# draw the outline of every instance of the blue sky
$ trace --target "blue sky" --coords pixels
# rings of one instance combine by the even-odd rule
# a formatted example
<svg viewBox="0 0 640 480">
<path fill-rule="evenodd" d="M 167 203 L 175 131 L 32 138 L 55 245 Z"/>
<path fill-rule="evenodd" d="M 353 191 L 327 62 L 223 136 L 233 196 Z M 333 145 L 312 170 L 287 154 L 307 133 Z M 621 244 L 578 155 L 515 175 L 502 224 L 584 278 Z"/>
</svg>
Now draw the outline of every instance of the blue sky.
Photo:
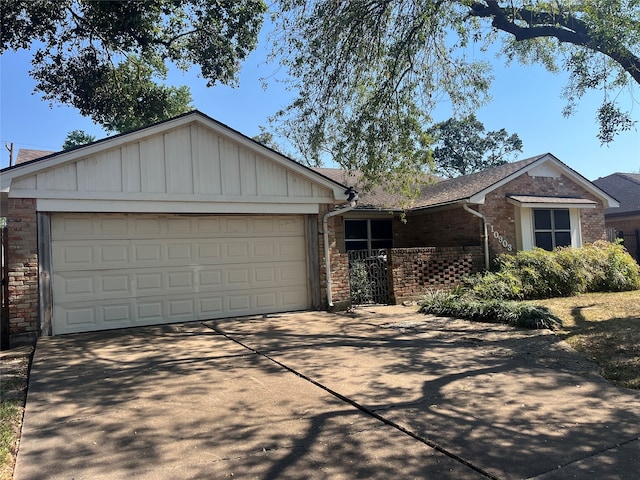
<svg viewBox="0 0 640 480">
<path fill-rule="evenodd" d="M 596 136 L 595 112 L 603 94 L 599 92 L 590 95 L 580 103 L 577 114 L 565 119 L 561 113 L 564 103 L 561 94 L 565 81 L 564 75 L 553 75 L 540 67 L 515 64 L 508 67 L 499 59 L 494 62 L 495 78 L 492 90 L 493 102 L 476 112 L 478 119 L 483 122 L 488 130 L 506 128 L 508 132 L 518 134 L 525 145 L 521 159 L 548 151 L 590 180 L 617 172 L 640 172 L 640 87 L 624 91 L 619 95 L 624 105 L 632 110 L 633 118 L 637 123 L 636 128 L 620 135 L 609 146 L 601 146 Z M 49 104 L 33 93 L 34 81 L 29 77 L 30 57 L 28 52 L 8 52 L 0 57 L 0 168 L 9 165 L 9 155 L 4 145 L 13 141 L 15 152 L 20 148 L 59 150 L 68 132 L 77 129 L 83 130 L 99 139 L 108 135 L 101 129 L 69 107 Z M 259 125 L 267 126 L 267 118 L 286 104 L 291 97 L 280 84 L 272 80 L 278 75 L 276 64 L 266 64 L 266 50 L 256 50 L 244 64 L 238 89 L 222 86 L 206 89 L 205 82 L 194 74 L 173 73 L 170 80 L 173 84 L 191 86 L 195 108 L 250 137 L 259 133 Z M 266 91 L 260 80 L 263 76 L 272 78 Z"/>
</svg>

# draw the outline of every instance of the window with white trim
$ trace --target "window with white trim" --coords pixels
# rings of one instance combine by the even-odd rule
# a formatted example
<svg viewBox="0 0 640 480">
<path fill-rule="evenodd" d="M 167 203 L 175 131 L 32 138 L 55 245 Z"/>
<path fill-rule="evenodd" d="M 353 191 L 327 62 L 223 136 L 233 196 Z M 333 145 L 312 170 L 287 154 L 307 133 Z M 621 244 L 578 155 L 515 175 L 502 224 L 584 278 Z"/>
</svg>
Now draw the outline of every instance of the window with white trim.
<svg viewBox="0 0 640 480">
<path fill-rule="evenodd" d="M 345 247 L 347 251 L 354 250 L 373 250 L 383 248 L 391 248 L 393 245 L 392 220 L 386 219 L 345 219 Z"/>
<path fill-rule="evenodd" d="M 571 246 L 572 242 L 571 237 L 571 226 L 570 213 L 569 209 L 533 209 L 533 217 L 534 239 L 535 246 L 550 251 L 557 247 Z"/>
</svg>

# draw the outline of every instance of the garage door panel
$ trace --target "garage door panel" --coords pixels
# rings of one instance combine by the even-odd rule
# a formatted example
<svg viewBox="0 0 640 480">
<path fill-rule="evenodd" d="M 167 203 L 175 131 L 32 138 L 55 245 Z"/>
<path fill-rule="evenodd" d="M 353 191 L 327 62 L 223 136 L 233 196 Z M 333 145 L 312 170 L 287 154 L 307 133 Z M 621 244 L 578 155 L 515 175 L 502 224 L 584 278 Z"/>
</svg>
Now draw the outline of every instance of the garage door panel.
<svg viewBox="0 0 640 480">
<path fill-rule="evenodd" d="M 308 308 L 308 295 L 304 219 L 298 216 L 241 216 L 193 217 L 162 215 L 107 214 L 103 215 L 55 214 L 52 218 L 52 284 L 54 308 L 53 330 L 55 334 L 192 320 L 205 320 L 234 315 L 247 315 Z"/>
</svg>

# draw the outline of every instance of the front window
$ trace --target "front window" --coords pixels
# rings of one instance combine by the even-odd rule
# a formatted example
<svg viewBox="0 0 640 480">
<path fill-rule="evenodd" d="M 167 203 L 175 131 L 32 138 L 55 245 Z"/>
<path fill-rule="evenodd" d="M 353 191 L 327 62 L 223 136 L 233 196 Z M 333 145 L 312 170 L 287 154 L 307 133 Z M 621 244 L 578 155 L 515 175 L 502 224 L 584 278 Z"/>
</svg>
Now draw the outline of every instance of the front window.
<svg viewBox="0 0 640 480">
<path fill-rule="evenodd" d="M 372 250 L 384 248 L 391 248 L 393 244 L 392 225 L 392 220 L 360 219 L 349 219 L 345 221 L 345 247 L 347 251 L 354 250 Z"/>
<path fill-rule="evenodd" d="M 535 247 L 536 246 L 550 251 L 557 247 L 571 246 L 571 233 L 570 214 L 568 209 L 533 209 Z"/>
</svg>

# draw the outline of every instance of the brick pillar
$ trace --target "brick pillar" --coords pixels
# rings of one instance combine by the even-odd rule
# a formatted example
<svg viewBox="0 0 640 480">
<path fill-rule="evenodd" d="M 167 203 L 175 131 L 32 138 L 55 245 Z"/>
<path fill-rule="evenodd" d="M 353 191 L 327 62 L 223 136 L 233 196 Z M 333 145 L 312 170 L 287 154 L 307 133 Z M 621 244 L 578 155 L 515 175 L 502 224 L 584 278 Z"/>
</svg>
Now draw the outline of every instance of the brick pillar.
<svg viewBox="0 0 640 480">
<path fill-rule="evenodd" d="M 17 199 L 9 198 L 8 203 L 8 215 L 7 219 L 8 235 L 8 251 L 7 260 L 8 266 L 9 314 L 9 332 L 11 345 L 15 345 L 34 340 L 38 332 L 38 275 L 37 230 L 36 199 Z"/>
</svg>

